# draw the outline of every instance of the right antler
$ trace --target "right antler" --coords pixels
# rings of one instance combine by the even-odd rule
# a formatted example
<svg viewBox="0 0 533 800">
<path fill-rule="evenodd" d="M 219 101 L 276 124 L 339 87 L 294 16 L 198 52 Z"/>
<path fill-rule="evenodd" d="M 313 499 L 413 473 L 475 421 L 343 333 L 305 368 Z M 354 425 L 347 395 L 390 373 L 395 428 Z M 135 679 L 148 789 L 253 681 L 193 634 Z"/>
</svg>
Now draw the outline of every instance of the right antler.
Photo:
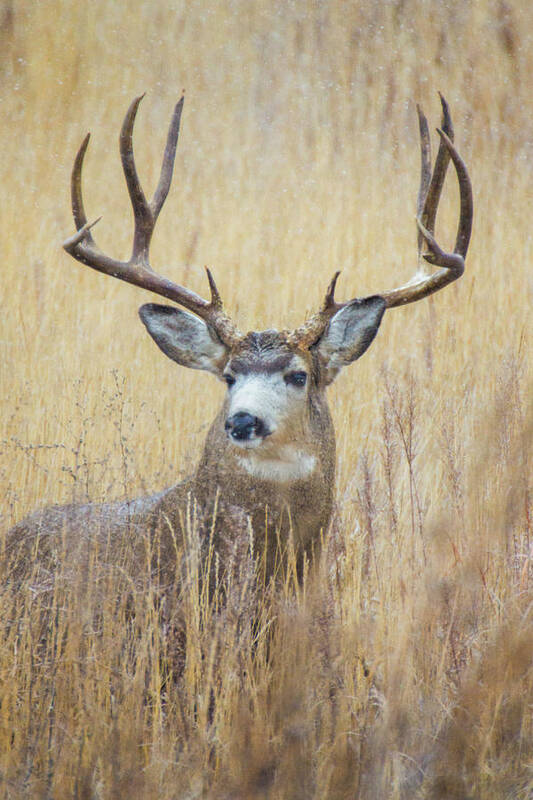
<svg viewBox="0 0 533 800">
<path fill-rule="evenodd" d="M 453 144 L 454 132 L 448 105 L 444 97 L 440 95 L 443 113 L 442 128 L 437 130 L 441 139 L 433 173 L 431 171 L 431 155 L 429 131 L 427 120 L 420 107 L 417 105 L 421 143 L 421 175 L 417 206 L 418 252 L 420 257 L 423 243 L 427 245 L 429 252 L 421 254 L 427 262 L 441 268 L 431 276 L 415 277 L 409 284 L 381 294 L 389 308 L 395 307 L 419 300 L 437 291 L 461 276 L 464 271 L 464 263 L 470 240 L 473 216 L 473 203 L 471 182 L 465 165 Z M 439 202 L 450 158 L 454 164 L 458 179 L 460 191 L 460 214 L 455 246 L 453 253 L 447 253 L 440 248 L 434 236 L 435 221 Z"/>
<path fill-rule="evenodd" d="M 98 220 L 88 225 L 83 203 L 81 181 L 83 161 L 89 143 L 90 133 L 86 136 L 76 156 L 71 177 L 71 190 L 72 210 L 77 232 L 63 243 L 64 249 L 77 260 L 96 270 L 146 289 L 175 302 L 191 311 L 210 325 L 226 345 L 231 346 L 243 336 L 224 311 L 222 301 L 211 272 L 206 268 L 212 298 L 208 302 L 195 293 L 155 273 L 149 264 L 149 248 L 155 224 L 169 191 L 174 165 L 182 110 L 184 100 L 183 96 L 176 105 L 169 129 L 159 182 L 151 202 L 146 200 L 136 169 L 132 144 L 133 129 L 138 107 L 144 94 L 132 102 L 126 114 L 122 127 L 119 141 L 122 164 L 134 214 L 134 238 L 131 258 L 126 262 L 113 259 L 101 251 L 94 240 L 91 230 Z"/>
<path fill-rule="evenodd" d="M 441 269 L 431 275 L 417 275 L 406 285 L 380 294 L 388 309 L 417 301 L 437 291 L 461 276 L 464 271 L 464 263 L 470 239 L 473 216 L 472 188 L 467 169 L 453 143 L 453 128 L 448 106 L 444 98 L 440 95 L 443 113 L 442 129 L 437 129 L 441 139 L 434 168 L 431 172 L 431 153 L 429 131 L 426 118 L 418 106 L 418 112 L 421 143 L 421 177 L 417 204 L 418 254 L 420 258 L 423 243 L 427 244 L 428 252 L 422 254 L 424 259 Z M 455 247 L 451 254 L 441 249 L 434 236 L 435 222 L 439 200 L 450 159 L 452 160 L 457 174 L 460 192 L 460 214 Z M 342 303 L 336 303 L 334 296 L 336 283 L 340 273 L 336 272 L 330 284 L 322 308 L 301 326 L 291 333 L 291 341 L 304 349 L 311 347 L 323 334 L 333 316 L 341 309 L 357 299 Z"/>
</svg>

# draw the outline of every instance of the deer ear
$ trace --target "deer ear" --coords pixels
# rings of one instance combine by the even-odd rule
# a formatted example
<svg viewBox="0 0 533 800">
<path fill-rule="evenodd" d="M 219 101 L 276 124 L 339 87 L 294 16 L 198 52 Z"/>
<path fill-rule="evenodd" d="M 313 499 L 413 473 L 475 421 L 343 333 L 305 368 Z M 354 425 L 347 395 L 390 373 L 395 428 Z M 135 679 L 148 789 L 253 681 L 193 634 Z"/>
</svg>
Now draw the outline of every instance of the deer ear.
<svg viewBox="0 0 533 800">
<path fill-rule="evenodd" d="M 216 334 L 204 321 L 189 313 L 174 307 L 152 304 L 145 304 L 139 308 L 139 315 L 147 330 L 158 346 L 167 356 L 179 364 L 191 368 L 209 371 L 220 377 L 226 360 L 227 350 L 225 346 L 218 338 Z"/>
<path fill-rule="evenodd" d="M 330 384 L 335 378 L 341 369 L 360 357 L 367 349 L 373 340 L 377 332 L 386 308 L 385 302 L 381 296 L 374 296 L 362 299 L 355 299 L 339 310 L 331 320 L 327 329 L 314 347 L 319 356 L 320 362 L 324 373 L 326 385 Z"/>
</svg>

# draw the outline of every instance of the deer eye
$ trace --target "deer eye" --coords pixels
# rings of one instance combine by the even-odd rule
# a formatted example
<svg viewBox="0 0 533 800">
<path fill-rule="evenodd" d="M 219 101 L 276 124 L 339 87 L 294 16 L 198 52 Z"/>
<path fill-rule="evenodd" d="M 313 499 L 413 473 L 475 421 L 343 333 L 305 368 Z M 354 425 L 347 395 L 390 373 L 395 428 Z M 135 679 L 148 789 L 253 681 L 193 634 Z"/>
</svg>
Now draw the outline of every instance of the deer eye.
<svg viewBox="0 0 533 800">
<path fill-rule="evenodd" d="M 235 384 L 236 380 L 234 376 L 230 374 L 224 374 L 223 377 L 228 387 L 229 388 L 230 388 Z"/>
<path fill-rule="evenodd" d="M 305 386 L 307 379 L 307 373 L 302 371 L 295 371 L 297 372 L 292 372 L 285 375 L 284 379 L 287 384 L 292 386 L 301 387 Z"/>
</svg>

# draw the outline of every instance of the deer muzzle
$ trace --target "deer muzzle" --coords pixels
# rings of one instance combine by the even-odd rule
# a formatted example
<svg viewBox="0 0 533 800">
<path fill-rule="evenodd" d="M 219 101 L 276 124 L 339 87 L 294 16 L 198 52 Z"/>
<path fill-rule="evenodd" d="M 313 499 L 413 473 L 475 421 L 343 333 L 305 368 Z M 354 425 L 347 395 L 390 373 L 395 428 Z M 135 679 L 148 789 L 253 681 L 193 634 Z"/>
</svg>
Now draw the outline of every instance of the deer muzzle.
<svg viewBox="0 0 533 800">
<path fill-rule="evenodd" d="M 244 443 L 263 439 L 270 434 L 265 424 L 261 419 L 246 412 L 239 412 L 234 414 L 225 421 L 225 429 L 228 436 L 237 443 Z"/>
</svg>

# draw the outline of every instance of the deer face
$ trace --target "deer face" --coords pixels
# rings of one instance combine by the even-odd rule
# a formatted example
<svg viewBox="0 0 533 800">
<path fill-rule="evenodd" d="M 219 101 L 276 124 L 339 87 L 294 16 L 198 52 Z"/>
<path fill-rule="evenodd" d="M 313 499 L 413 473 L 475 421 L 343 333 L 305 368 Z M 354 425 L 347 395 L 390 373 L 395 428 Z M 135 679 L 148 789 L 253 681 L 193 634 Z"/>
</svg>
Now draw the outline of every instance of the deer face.
<svg viewBox="0 0 533 800">
<path fill-rule="evenodd" d="M 305 435 L 309 395 L 316 387 L 316 377 L 313 372 L 313 364 L 309 354 L 290 346 L 284 335 L 274 331 L 249 333 L 235 351 L 231 352 L 221 375 L 229 388 L 225 404 L 225 431 L 233 445 L 244 450 L 253 450 L 262 447 L 265 451 L 289 442 L 300 439 Z"/>
<path fill-rule="evenodd" d="M 245 457 L 246 453 L 270 459 L 288 458 L 292 452 L 305 453 L 311 434 L 313 408 L 327 385 L 333 381 L 340 369 L 361 356 L 370 344 L 377 332 L 385 309 L 385 302 L 378 296 L 361 301 L 354 301 L 341 309 L 331 320 L 325 331 L 311 347 L 303 347 L 291 342 L 291 333 L 270 330 L 248 333 L 232 346 L 223 343 L 209 324 L 188 313 L 173 307 L 148 304 L 141 307 L 140 316 L 152 338 L 165 354 L 181 365 L 212 372 L 228 386 L 221 418 L 227 440 Z"/>
</svg>

